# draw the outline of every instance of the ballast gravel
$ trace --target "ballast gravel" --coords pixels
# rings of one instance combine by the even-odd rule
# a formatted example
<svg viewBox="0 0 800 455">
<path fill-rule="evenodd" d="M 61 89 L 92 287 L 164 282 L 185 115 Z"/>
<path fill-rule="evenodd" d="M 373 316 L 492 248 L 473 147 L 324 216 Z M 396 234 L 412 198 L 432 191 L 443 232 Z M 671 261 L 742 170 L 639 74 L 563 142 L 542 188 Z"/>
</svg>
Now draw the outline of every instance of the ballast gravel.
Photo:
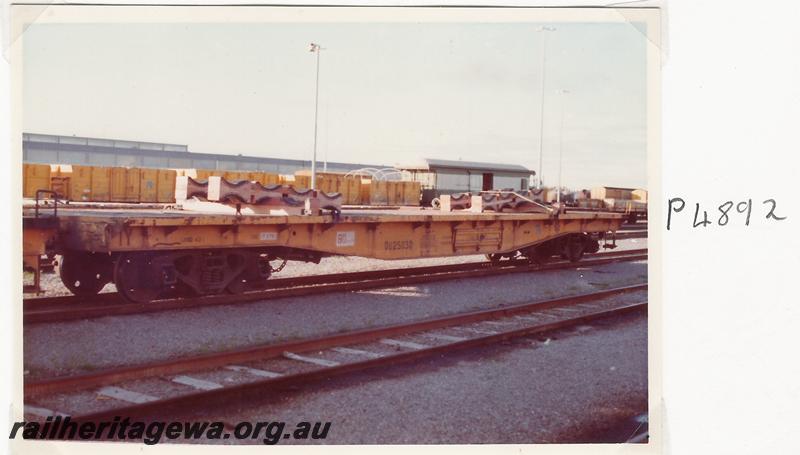
<svg viewBox="0 0 800 455">
<path fill-rule="evenodd" d="M 412 364 L 339 378 L 295 392 L 266 397 L 262 402 L 177 418 L 196 420 L 220 420 L 232 425 L 241 422 L 286 422 L 285 435 L 299 422 L 332 422 L 325 440 L 305 440 L 281 439 L 279 444 L 531 444 L 599 442 L 625 442 L 636 430 L 618 430 L 648 412 L 647 389 L 647 322 L 645 316 L 634 315 L 549 334 L 546 339 L 522 338 L 506 344 L 477 349 Z M 247 440 L 195 441 L 202 443 L 244 444 L 263 444 L 263 436 Z"/>
<path fill-rule="evenodd" d="M 532 301 L 586 293 L 621 286 L 647 282 L 647 261 L 638 261 L 566 270 L 516 274 L 439 282 L 404 287 L 319 295 L 233 305 L 228 305 L 26 326 L 23 330 L 24 368 L 27 380 L 41 379 L 111 367 L 221 351 L 267 343 L 322 336 L 346 331 L 406 322 L 474 310 L 499 307 Z"/>
</svg>

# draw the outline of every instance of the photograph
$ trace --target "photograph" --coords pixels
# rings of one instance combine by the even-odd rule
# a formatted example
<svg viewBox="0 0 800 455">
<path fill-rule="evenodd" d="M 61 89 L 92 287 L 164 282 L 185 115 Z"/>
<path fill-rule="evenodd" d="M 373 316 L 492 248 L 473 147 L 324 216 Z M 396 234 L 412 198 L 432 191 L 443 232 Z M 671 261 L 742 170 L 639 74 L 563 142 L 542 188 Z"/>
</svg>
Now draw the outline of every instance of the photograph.
<svg viewBox="0 0 800 455">
<path fill-rule="evenodd" d="M 660 271 L 647 258 L 661 238 L 648 238 L 649 191 L 660 199 L 661 8 L 629 6 L 611 8 L 11 5 L 12 159 L 19 174 L 21 248 L 14 242 L 18 296 L 19 367 L 13 370 L 22 394 L 14 401 L 10 440 L 30 448 L 56 440 L 70 450 L 108 444 L 117 447 L 196 445 L 495 445 L 502 452 L 521 445 L 591 447 L 594 452 L 660 453 L 661 362 L 659 355 Z"/>
</svg>

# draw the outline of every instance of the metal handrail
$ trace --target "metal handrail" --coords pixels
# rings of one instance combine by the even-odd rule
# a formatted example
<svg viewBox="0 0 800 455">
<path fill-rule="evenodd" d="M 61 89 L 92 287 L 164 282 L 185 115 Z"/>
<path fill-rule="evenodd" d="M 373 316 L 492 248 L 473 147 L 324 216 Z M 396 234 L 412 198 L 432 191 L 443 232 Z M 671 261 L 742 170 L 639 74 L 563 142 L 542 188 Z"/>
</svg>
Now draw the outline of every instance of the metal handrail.
<svg viewBox="0 0 800 455">
<path fill-rule="evenodd" d="M 58 193 L 54 191 L 50 190 L 42 189 L 38 189 L 35 194 L 35 217 L 39 219 L 39 203 L 41 194 L 49 194 L 53 196 L 54 205 L 53 206 L 53 216 L 57 218 Z"/>
</svg>

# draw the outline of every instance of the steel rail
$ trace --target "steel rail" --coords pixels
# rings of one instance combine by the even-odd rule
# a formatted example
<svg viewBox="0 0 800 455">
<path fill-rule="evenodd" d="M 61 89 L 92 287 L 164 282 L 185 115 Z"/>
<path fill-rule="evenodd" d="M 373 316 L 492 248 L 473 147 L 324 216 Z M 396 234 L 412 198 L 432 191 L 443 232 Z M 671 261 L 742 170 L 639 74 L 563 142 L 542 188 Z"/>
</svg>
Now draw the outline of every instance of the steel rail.
<svg viewBox="0 0 800 455">
<path fill-rule="evenodd" d="M 594 266 L 626 261 L 647 260 L 647 254 L 641 254 L 638 249 L 631 252 L 624 251 L 574 263 L 568 262 L 560 262 L 538 266 L 533 265 L 517 266 L 511 260 L 496 266 L 490 266 L 485 261 L 479 269 L 457 270 L 462 264 L 453 265 L 456 270 L 449 271 L 447 266 L 433 266 L 409 269 L 398 269 L 362 272 L 355 272 L 347 279 L 341 279 L 345 274 L 319 275 L 335 282 L 307 285 L 303 286 L 296 283 L 285 287 L 234 295 L 219 295 L 158 301 L 147 303 L 98 304 L 94 302 L 87 304 L 53 308 L 23 308 L 23 324 L 55 322 L 111 316 L 149 313 L 200 307 L 244 303 L 270 299 L 362 290 L 456 279 L 538 271 L 542 271 Z M 285 280 L 302 280 L 308 277 L 285 278 Z"/>
<path fill-rule="evenodd" d="M 381 338 L 462 325 L 517 314 L 573 305 L 624 293 L 646 290 L 647 284 L 539 302 L 527 303 L 499 309 L 485 310 L 405 324 L 352 332 L 316 339 L 299 341 L 143 365 L 25 384 L 25 396 L 29 397 L 45 393 L 56 393 L 78 390 L 147 377 L 218 367 L 246 361 L 262 360 L 279 356 L 284 352 L 301 352 L 368 342 Z M 189 407 L 229 404 L 231 400 L 240 400 L 248 396 L 263 396 L 266 391 L 292 387 L 345 373 L 405 362 L 427 356 L 444 354 L 454 351 L 524 336 L 556 330 L 606 317 L 616 316 L 646 309 L 646 302 L 596 311 L 552 322 L 540 323 L 531 326 L 421 349 L 299 373 L 241 384 L 208 391 L 188 393 L 147 403 L 119 407 L 79 416 L 72 416 L 72 421 L 98 421 L 120 416 L 134 418 Z"/>
<path fill-rule="evenodd" d="M 632 239 L 643 238 L 648 238 L 648 231 L 632 230 L 633 231 L 619 232 L 615 235 L 616 240 Z"/>
<path fill-rule="evenodd" d="M 646 223 L 647 222 L 643 223 L 623 224 L 617 231 L 617 232 L 621 231 L 640 230 L 645 230 L 645 232 L 648 228 L 648 224 Z"/>
<path fill-rule="evenodd" d="M 289 389 L 296 390 L 299 386 L 318 382 L 338 376 L 367 370 L 394 366 L 427 357 L 441 356 L 457 351 L 505 341 L 510 339 L 558 330 L 604 318 L 619 316 L 645 310 L 647 306 L 647 302 L 641 302 L 559 321 L 507 332 L 475 338 L 414 351 L 408 351 L 397 354 L 364 361 L 343 364 L 312 371 L 247 383 L 215 390 L 196 392 L 156 401 L 71 417 L 74 422 L 95 422 L 112 420 L 116 415 L 131 418 L 155 416 L 161 417 L 170 412 L 174 413 L 229 405 L 233 402 L 246 402 L 252 400 L 263 399 L 266 393 Z"/>
<path fill-rule="evenodd" d="M 648 284 L 639 284 L 584 294 L 541 301 L 528 302 L 500 308 L 481 310 L 418 321 L 336 334 L 319 338 L 264 345 L 229 351 L 139 365 L 111 369 L 78 375 L 61 377 L 24 384 L 25 395 L 33 395 L 45 393 L 54 393 L 105 385 L 122 381 L 216 367 L 232 363 L 254 361 L 278 356 L 285 352 L 305 352 L 339 346 L 365 342 L 380 338 L 477 322 L 526 312 L 539 311 L 561 306 L 573 305 L 585 302 L 648 289 Z"/>
</svg>

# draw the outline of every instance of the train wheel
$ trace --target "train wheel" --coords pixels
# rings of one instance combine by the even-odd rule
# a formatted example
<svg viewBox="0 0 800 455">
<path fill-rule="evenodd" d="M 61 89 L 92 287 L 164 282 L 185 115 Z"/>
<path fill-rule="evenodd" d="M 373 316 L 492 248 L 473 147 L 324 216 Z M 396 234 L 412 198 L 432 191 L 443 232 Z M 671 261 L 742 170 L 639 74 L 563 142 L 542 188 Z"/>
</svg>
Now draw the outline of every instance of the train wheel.
<svg viewBox="0 0 800 455">
<path fill-rule="evenodd" d="M 539 245 L 541 246 L 532 247 L 529 251 L 527 255 L 529 262 L 538 265 L 543 265 L 549 262 L 552 256 L 552 252 L 548 245 Z"/>
<path fill-rule="evenodd" d="M 584 253 L 586 253 L 593 254 L 598 252 L 600 249 L 600 245 L 599 241 L 595 238 L 587 238 L 585 241 L 584 246 L 585 244 Z"/>
<path fill-rule="evenodd" d="M 285 260 L 279 260 L 266 254 L 247 254 L 245 260 L 245 264 L 244 271 L 228 284 L 226 291 L 233 294 L 238 294 L 252 290 L 264 289 L 268 285 L 268 280 L 271 275 L 283 269 L 287 261 Z M 272 262 L 279 264 L 274 266 Z"/>
<path fill-rule="evenodd" d="M 108 255 L 99 253 L 95 254 L 86 252 L 69 252 L 64 254 L 59 262 L 59 275 L 63 284 L 76 296 L 88 296 L 98 294 L 107 283 L 111 281 L 113 274 L 113 263 Z"/>
<path fill-rule="evenodd" d="M 584 254 L 585 250 L 585 241 L 583 235 L 571 235 L 564 241 L 562 256 L 571 262 L 576 262 L 580 261 Z"/>
<path fill-rule="evenodd" d="M 166 290 L 164 285 L 165 279 L 163 268 L 159 266 L 156 255 L 149 253 L 127 253 L 119 257 L 114 266 L 114 281 L 118 291 L 124 298 L 132 302 L 145 303 L 156 299 Z"/>
</svg>

